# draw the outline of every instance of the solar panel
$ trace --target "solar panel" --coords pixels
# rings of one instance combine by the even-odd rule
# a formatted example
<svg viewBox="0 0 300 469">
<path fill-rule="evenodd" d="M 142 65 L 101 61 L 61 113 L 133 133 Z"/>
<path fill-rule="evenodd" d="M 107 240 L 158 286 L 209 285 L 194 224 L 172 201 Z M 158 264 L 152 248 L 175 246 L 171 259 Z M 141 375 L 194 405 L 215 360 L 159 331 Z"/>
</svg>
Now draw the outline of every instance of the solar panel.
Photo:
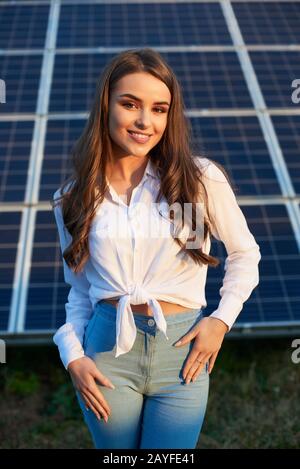
<svg viewBox="0 0 300 469">
<path fill-rule="evenodd" d="M 188 108 L 205 109 L 236 108 L 252 108 L 253 105 L 246 84 L 237 56 L 235 52 L 203 52 L 177 53 L 166 53 L 162 54 L 167 60 L 174 70 L 177 76 L 182 83 L 185 103 Z"/>
<path fill-rule="evenodd" d="M 10 122 L 1 122 L 0 127 L 0 202 L 23 202 L 25 195 L 25 190 L 27 181 L 29 160 L 31 147 L 33 128 L 33 121 L 12 121 Z"/>
<path fill-rule="evenodd" d="M 300 3 L 296 2 L 271 2 L 257 1 L 255 2 L 232 2 L 232 6 L 238 21 L 244 39 L 247 44 L 299 44 L 300 40 Z"/>
<path fill-rule="evenodd" d="M 57 231 L 49 201 L 70 172 L 70 151 L 83 129 L 95 90 L 96 82 L 105 65 L 122 49 L 151 47 L 158 50 L 173 69 L 181 85 L 187 114 L 191 121 L 194 153 L 209 157 L 223 164 L 231 179 L 242 210 L 261 249 L 260 283 L 246 302 L 231 333 L 267 331 L 278 334 L 300 325 L 299 285 L 300 219 L 299 197 L 300 183 L 300 107 L 292 101 L 292 82 L 300 76 L 299 28 L 300 2 L 266 1 L 252 2 L 176 1 L 132 2 L 67 1 L 55 2 L 37 1 L 2 2 L 0 6 L 0 78 L 6 83 L 6 103 L 0 105 L 0 237 L 1 273 L 0 328 L 3 334 L 14 333 L 28 342 L 41 338 L 52 342 L 52 334 L 65 320 L 65 307 L 69 286 L 64 283 L 61 254 Z M 209 268 L 206 295 L 208 303 L 205 314 L 209 315 L 218 305 L 226 252 L 223 244 L 213 239 L 211 252 L 223 261 L 217 269 Z M 262 92 L 267 108 L 263 109 L 258 95 Z M 257 76 L 258 90 L 252 78 L 252 72 Z"/>
<path fill-rule="evenodd" d="M 26 317 L 24 327 L 25 331 L 44 331 L 57 328 L 59 323 L 62 323 L 64 318 L 64 305 L 69 288 L 65 283 L 63 277 L 63 271 L 60 246 L 53 213 L 49 211 L 37 211 L 32 254 L 30 276 L 29 280 L 26 310 Z"/>
<path fill-rule="evenodd" d="M 241 327 L 250 323 L 259 325 L 277 322 L 292 322 L 300 319 L 300 299 L 299 290 L 300 272 L 299 267 L 300 255 L 285 205 L 240 205 L 247 220 L 249 228 L 253 232 L 261 250 L 262 258 L 260 265 L 260 283 L 245 304 L 243 310 L 236 323 L 236 328 Z M 37 214 L 31 272 L 28 293 L 27 312 L 25 330 L 42 330 L 56 328 L 64 321 L 64 305 L 68 289 L 63 279 L 61 255 L 56 227 L 53 221 L 52 213 L 48 211 L 42 211 Z M 217 268 L 209 268 L 206 290 L 207 301 L 209 306 L 204 310 L 204 315 L 218 307 L 218 291 L 222 284 L 223 271 L 226 254 L 224 245 L 213 239 L 211 254 L 220 258 L 222 262 Z"/>
<path fill-rule="evenodd" d="M 57 41 L 57 47 L 124 47 L 129 48 L 138 46 L 176 46 L 200 44 L 231 44 L 231 40 L 225 20 L 220 7 L 219 3 L 192 3 L 188 2 L 178 3 L 162 3 L 146 2 L 144 3 L 78 4 L 62 5 L 60 19 L 60 24 Z"/>
<path fill-rule="evenodd" d="M 269 154 L 256 117 L 244 117 L 238 116 L 234 117 L 191 118 L 195 144 L 200 150 L 194 153 L 214 158 L 224 164 L 236 186 L 238 195 L 265 195 L 280 194 L 280 189 Z M 69 120 L 53 120 L 48 121 L 40 188 L 40 200 L 49 200 L 54 192 L 61 184 L 69 172 L 68 160 L 69 150 L 80 134 L 84 126 L 84 120 Z"/>
<path fill-rule="evenodd" d="M 11 6 L 2 4 L 0 20 L 0 48 L 5 49 L 13 49 L 24 48 L 28 49 L 39 48 L 43 48 L 47 29 L 49 5 L 15 5 L 17 4 Z"/>
<path fill-rule="evenodd" d="M 15 266 L 17 257 L 17 252 L 20 233 L 21 211 L 1 211 L 0 214 L 0 277 L 0 332 L 6 332 L 8 328 L 8 324 L 14 287 Z"/>
<path fill-rule="evenodd" d="M 275 51 L 249 52 L 266 104 L 269 108 L 288 107 L 295 107 L 292 101 L 292 93 L 294 90 L 292 87 L 292 82 L 300 76 L 300 52 L 286 50 L 284 51 Z"/>
<path fill-rule="evenodd" d="M 46 137 L 42 170 L 41 172 L 39 200 L 44 201 L 49 201 L 52 197 L 54 193 L 70 173 L 69 156 L 70 150 L 75 141 L 79 138 L 85 124 L 85 121 L 76 119 L 76 120 L 66 119 L 68 120 L 54 120 L 48 121 L 47 128 L 47 133 Z"/>
<path fill-rule="evenodd" d="M 300 296 L 299 292 L 300 274 L 299 264 L 300 260 L 299 250 L 286 208 L 283 204 L 278 205 L 261 205 L 241 206 L 242 210 L 246 217 L 248 225 L 260 247 L 262 258 L 259 265 L 260 279 L 259 285 L 244 305 L 242 312 L 239 316 L 236 325 L 240 327 L 246 324 L 259 325 L 279 322 L 294 322 L 300 320 Z M 223 263 L 216 269 L 209 269 L 207 288 L 208 305 L 212 308 L 217 308 L 217 302 L 216 292 L 222 285 L 222 275 L 225 256 L 226 252 L 220 243 L 214 243 L 211 253 L 222 257 Z"/>
<path fill-rule="evenodd" d="M 96 85 L 97 79 L 101 71 L 109 60 L 113 57 L 113 54 L 56 54 L 54 69 L 50 99 L 50 112 L 80 112 L 89 110 Z"/>
<path fill-rule="evenodd" d="M 5 55 L 1 56 L 1 79 L 5 81 L 6 87 L 6 103 L 1 105 L 1 113 L 35 113 L 36 109 L 38 91 L 41 71 L 42 59 L 42 55 Z"/>
<path fill-rule="evenodd" d="M 271 161 L 269 152 L 256 116 L 239 116 L 227 117 L 213 117 L 191 118 L 195 146 L 200 149 L 196 153 L 212 158 L 224 165 L 236 187 L 236 196 L 252 196 L 277 195 L 281 193 L 277 178 Z"/>
<path fill-rule="evenodd" d="M 284 115 L 282 116 L 272 116 L 272 119 L 284 158 L 296 194 L 300 195 L 300 115 Z"/>
<path fill-rule="evenodd" d="M 218 108 L 252 108 L 253 106 L 237 56 L 235 52 L 193 52 L 185 53 L 181 52 L 173 53 L 160 53 L 169 63 L 174 70 L 182 86 L 184 98 L 187 107 L 197 109 Z M 106 64 L 112 58 L 114 54 L 97 54 L 93 53 L 87 54 L 74 54 L 56 54 L 50 104 L 50 112 L 77 112 L 88 111 L 100 72 Z"/>
</svg>

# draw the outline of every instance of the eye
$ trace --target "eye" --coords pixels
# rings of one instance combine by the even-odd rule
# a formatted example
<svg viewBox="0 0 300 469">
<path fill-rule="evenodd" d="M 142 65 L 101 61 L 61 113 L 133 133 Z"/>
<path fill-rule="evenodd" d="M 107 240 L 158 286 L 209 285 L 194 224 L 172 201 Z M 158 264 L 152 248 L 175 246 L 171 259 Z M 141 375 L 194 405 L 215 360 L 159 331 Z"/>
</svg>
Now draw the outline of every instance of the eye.
<svg viewBox="0 0 300 469">
<path fill-rule="evenodd" d="M 163 108 L 154 108 L 156 109 L 162 112 L 159 113 L 166 113 L 166 110 Z"/>
<path fill-rule="evenodd" d="M 132 103 L 123 103 L 123 106 L 128 106 L 129 104 L 129 106 L 133 105 L 134 107 L 134 104 Z"/>
<path fill-rule="evenodd" d="M 154 110 L 161 111 L 158 113 L 166 113 L 166 110 L 163 108 L 159 108 L 157 107 L 153 109 L 156 109 Z M 135 106 L 135 104 L 134 103 L 126 102 L 128 103 L 123 103 L 123 105 L 124 107 L 129 106 Z"/>
</svg>

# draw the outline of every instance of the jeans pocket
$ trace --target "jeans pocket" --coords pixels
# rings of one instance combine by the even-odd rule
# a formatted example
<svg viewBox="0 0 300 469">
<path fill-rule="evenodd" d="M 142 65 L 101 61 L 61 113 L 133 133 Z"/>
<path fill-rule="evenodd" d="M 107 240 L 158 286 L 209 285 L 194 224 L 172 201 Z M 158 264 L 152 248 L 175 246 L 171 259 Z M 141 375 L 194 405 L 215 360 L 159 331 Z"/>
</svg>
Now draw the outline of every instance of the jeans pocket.
<svg viewBox="0 0 300 469">
<path fill-rule="evenodd" d="M 191 331 L 194 329 L 194 328 L 203 317 L 203 313 L 200 311 L 196 317 L 189 320 L 185 321 L 180 324 L 180 327 L 176 328 L 176 338 L 174 342 L 175 343 L 176 343 L 184 337 Z M 183 347 L 187 346 L 189 344 L 185 344 Z M 191 340 L 194 341 L 194 338 Z"/>
<path fill-rule="evenodd" d="M 172 347 L 175 351 L 176 360 L 179 366 L 179 377 L 182 381 L 184 380 L 183 375 L 183 371 L 192 350 L 195 342 L 195 337 L 194 337 L 184 344 L 177 347 Z M 189 332 L 191 332 L 196 325 L 203 317 L 202 313 L 199 313 L 197 316 L 181 323 L 180 327 L 176 328 L 174 344 L 181 340 L 183 338 L 187 336 Z"/>
<path fill-rule="evenodd" d="M 95 311 L 94 311 L 85 329 L 83 341 L 83 348 L 85 349 L 86 346 L 92 331 L 95 323 L 96 317 Z"/>
<path fill-rule="evenodd" d="M 88 325 L 84 348 L 86 355 L 91 356 L 101 353 L 105 353 L 109 354 L 114 352 L 116 348 L 116 323 L 103 316 L 102 312 L 97 310 L 91 324 Z"/>
</svg>

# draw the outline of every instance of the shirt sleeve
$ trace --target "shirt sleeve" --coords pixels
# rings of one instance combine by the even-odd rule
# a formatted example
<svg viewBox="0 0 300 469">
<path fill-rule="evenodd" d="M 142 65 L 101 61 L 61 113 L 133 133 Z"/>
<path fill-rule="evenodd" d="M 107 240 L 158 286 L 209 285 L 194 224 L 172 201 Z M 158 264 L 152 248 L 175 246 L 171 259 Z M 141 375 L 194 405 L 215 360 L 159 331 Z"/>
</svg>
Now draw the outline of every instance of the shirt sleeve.
<svg viewBox="0 0 300 469">
<path fill-rule="evenodd" d="M 64 276 L 65 282 L 71 286 L 68 296 L 68 301 L 65 305 L 66 315 L 66 322 L 58 329 L 53 337 L 53 341 L 58 347 L 61 360 L 66 370 L 68 369 L 68 365 L 73 361 L 84 356 L 83 343 L 84 332 L 92 313 L 92 305 L 89 296 L 89 292 L 90 284 L 86 278 L 85 269 L 81 272 L 76 274 L 71 270 L 64 259 L 62 258 L 63 262 Z M 62 253 L 70 243 L 72 239 L 70 234 L 64 225 L 61 208 L 61 204 L 54 206 L 54 215 L 58 230 L 61 249 Z M 53 197 L 55 198 L 56 192 Z"/>
<path fill-rule="evenodd" d="M 203 181 L 207 190 L 208 196 L 208 205 L 210 212 L 212 224 L 211 228 L 213 236 L 224 243 L 227 253 L 224 266 L 225 274 L 223 278 L 222 286 L 219 291 L 221 298 L 217 308 L 210 316 L 222 320 L 228 327 L 229 332 L 237 318 L 243 307 L 243 303 L 249 298 L 253 290 L 259 284 L 259 272 L 258 265 L 261 258 L 260 247 L 256 242 L 253 235 L 250 231 L 243 213 L 238 204 L 234 193 L 225 176 L 215 163 L 210 162 L 203 174 L 204 176 Z"/>
</svg>

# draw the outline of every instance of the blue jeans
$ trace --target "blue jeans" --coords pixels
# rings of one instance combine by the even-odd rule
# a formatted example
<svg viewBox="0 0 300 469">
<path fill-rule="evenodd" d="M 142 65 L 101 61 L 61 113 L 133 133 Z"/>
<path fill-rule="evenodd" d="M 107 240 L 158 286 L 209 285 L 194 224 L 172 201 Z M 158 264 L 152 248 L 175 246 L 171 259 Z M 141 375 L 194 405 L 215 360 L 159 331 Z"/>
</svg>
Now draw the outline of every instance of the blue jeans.
<svg viewBox="0 0 300 469">
<path fill-rule="evenodd" d="M 86 355 L 93 359 L 98 369 L 111 380 L 116 389 L 111 389 L 96 382 L 99 389 L 104 396 L 111 410 L 111 415 L 106 423 L 103 418 L 99 421 L 92 410 L 87 411 L 80 393 L 76 389 L 76 395 L 96 449 L 149 449 L 174 448 L 185 449 L 196 448 L 205 415 L 208 397 L 209 383 L 208 362 L 204 366 L 196 381 L 185 384 L 182 373 L 185 362 L 193 345 L 194 339 L 184 346 L 176 347 L 172 345 L 190 330 L 193 325 L 203 317 L 202 309 L 197 309 L 166 315 L 168 341 L 156 325 L 154 317 L 133 313 L 137 330 L 136 340 L 130 351 L 115 358 L 116 334 L 116 306 L 100 301 L 96 305 L 85 332 L 83 346 Z"/>
</svg>

